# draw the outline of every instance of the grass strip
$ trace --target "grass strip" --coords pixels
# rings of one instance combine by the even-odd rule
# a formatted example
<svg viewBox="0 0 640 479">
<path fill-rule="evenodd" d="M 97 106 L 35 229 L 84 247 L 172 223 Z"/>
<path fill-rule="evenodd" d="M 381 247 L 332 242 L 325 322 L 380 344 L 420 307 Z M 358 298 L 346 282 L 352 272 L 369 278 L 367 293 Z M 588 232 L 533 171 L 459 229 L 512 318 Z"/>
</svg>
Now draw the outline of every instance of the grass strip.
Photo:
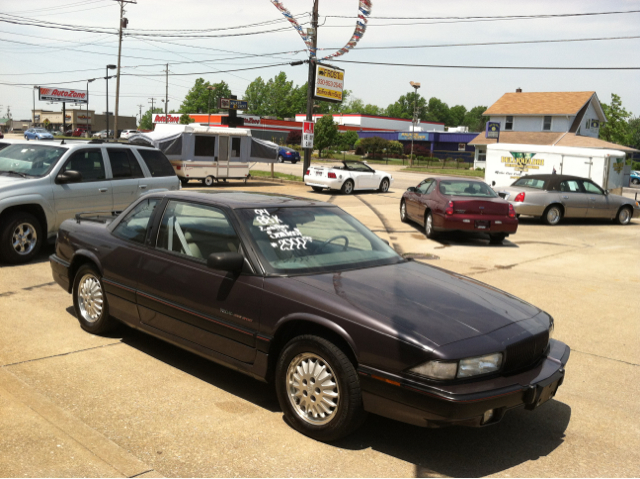
<svg viewBox="0 0 640 479">
<path fill-rule="evenodd" d="M 273 177 L 279 179 L 302 182 L 303 181 L 302 177 L 294 175 L 277 172 L 274 172 Z M 251 176 L 256 177 L 271 178 L 272 176 L 270 171 L 255 170 L 251 170 Z"/>
</svg>

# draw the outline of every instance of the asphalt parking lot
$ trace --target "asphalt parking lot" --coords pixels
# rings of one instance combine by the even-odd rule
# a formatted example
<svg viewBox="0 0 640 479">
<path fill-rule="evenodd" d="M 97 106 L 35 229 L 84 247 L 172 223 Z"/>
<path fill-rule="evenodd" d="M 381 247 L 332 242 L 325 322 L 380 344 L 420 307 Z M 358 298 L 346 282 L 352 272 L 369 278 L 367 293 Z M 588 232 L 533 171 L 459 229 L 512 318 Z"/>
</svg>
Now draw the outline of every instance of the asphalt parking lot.
<svg viewBox="0 0 640 479">
<path fill-rule="evenodd" d="M 556 397 L 535 411 L 513 410 L 496 426 L 479 429 L 424 429 L 373 416 L 354 435 L 328 446 L 299 435 L 284 422 L 273 388 L 123 326 L 104 338 L 82 332 L 74 315 L 72 298 L 52 281 L 48 258 L 54 248 L 47 246 L 32 265 L 0 266 L 0 476 L 77 477 L 244 476 L 391 477 L 472 476 L 567 477 L 640 477 L 640 317 L 637 299 L 640 294 L 640 218 L 625 227 L 602 221 L 567 221 L 553 228 L 523 217 L 517 234 L 508 238 L 502 246 L 489 245 L 488 237 L 443 236 L 437 241 L 427 240 L 421 228 L 400 222 L 398 208 L 403 188 L 393 187 L 387 194 L 367 193 L 345 196 L 317 193 L 297 184 L 251 181 L 246 187 L 233 182 L 217 188 L 282 193 L 325 199 L 351 213 L 400 252 L 427 263 L 473 277 L 526 300 L 549 312 L 556 319 L 555 337 L 572 347 L 566 378 Z"/>
</svg>

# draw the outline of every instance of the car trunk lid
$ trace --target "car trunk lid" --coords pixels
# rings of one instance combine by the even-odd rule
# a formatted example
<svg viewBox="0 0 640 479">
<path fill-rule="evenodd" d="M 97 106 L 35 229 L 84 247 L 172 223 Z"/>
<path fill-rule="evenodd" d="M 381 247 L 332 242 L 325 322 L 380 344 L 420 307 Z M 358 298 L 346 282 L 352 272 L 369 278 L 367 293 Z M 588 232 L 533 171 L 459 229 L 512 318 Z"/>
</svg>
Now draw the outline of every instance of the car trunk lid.
<svg viewBox="0 0 640 479">
<path fill-rule="evenodd" d="M 499 215 L 504 216 L 508 215 L 509 211 L 508 203 L 500 198 L 476 199 L 470 199 L 463 197 L 455 197 L 456 196 L 450 198 L 453 203 L 453 208 L 454 214 L 466 214 L 489 215 Z"/>
</svg>

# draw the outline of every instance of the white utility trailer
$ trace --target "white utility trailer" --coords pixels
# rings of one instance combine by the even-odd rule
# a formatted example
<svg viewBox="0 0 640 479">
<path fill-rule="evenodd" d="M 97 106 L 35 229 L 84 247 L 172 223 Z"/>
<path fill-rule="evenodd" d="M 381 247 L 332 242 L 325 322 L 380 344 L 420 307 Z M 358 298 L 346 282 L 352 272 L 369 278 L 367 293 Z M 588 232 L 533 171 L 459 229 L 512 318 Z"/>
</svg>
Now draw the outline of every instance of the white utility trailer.
<svg viewBox="0 0 640 479">
<path fill-rule="evenodd" d="M 497 187 L 508 186 L 522 176 L 538 174 L 563 174 L 589 178 L 603 188 L 614 193 L 621 192 L 624 185 L 624 174 L 626 153 L 619 150 L 574 147 L 496 143 L 487 146 L 485 177 L 486 182 Z"/>
<path fill-rule="evenodd" d="M 252 137 L 250 130 L 238 128 L 212 127 L 199 125 L 167 125 L 157 124 L 153 132 L 136 134 L 129 139 L 129 143 L 151 145 L 160 149 L 169 159 L 182 183 L 186 184 L 189 180 L 201 180 L 205 186 L 211 186 L 215 182 L 230 179 L 238 179 L 246 181 L 250 176 L 250 162 L 276 163 L 278 155 L 278 146 L 270 142 Z"/>
</svg>

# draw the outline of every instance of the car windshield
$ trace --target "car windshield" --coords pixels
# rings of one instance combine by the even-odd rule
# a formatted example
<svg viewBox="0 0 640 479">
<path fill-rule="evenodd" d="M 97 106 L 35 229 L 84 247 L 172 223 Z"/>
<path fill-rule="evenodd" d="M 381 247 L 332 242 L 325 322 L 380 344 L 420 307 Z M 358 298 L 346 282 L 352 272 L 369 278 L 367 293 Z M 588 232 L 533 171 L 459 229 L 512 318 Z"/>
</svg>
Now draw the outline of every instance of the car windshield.
<svg viewBox="0 0 640 479">
<path fill-rule="evenodd" d="M 288 208 L 248 209 L 236 210 L 238 216 L 250 235 L 262 259 L 263 264 L 268 273 L 277 274 L 307 274 L 337 271 L 393 264 L 405 261 L 394 250 L 353 217 L 336 207 L 292 207 Z"/>
<path fill-rule="evenodd" d="M 439 190 L 441 194 L 448 196 L 486 197 L 493 198 L 498 196 L 487 184 L 477 181 L 455 180 L 441 180 L 439 184 Z"/>
<path fill-rule="evenodd" d="M 519 179 L 510 186 L 528 187 L 533 188 L 540 189 L 544 189 L 545 181 L 541 179 L 524 177 Z"/>
<path fill-rule="evenodd" d="M 0 173 L 5 173 L 12 172 L 32 176 L 43 176 L 48 173 L 67 150 L 66 148 L 46 145 L 31 145 L 18 144 L 8 146 L 0 151 Z"/>
</svg>

